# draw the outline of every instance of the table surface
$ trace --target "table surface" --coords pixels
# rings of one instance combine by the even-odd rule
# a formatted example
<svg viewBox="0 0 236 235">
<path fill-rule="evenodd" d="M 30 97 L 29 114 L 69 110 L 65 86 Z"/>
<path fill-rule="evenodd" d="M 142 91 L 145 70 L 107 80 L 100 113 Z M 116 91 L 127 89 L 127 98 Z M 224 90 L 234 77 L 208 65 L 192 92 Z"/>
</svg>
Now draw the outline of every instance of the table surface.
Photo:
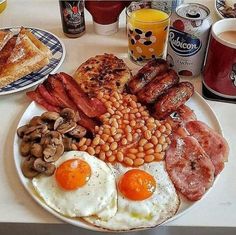
<svg viewBox="0 0 236 235">
<path fill-rule="evenodd" d="M 109 53 L 113 53 L 119 57 L 127 61 L 127 42 L 125 33 L 124 12 L 120 18 L 120 28 L 118 33 L 107 37 L 94 34 L 91 18 L 86 12 L 86 34 L 80 38 L 74 39 L 70 39 L 65 37 L 62 32 L 59 10 L 58 1 L 48 0 L 8 0 L 8 7 L 0 16 L 0 27 L 4 27 L 21 25 L 41 28 L 49 31 L 55 34 L 64 42 L 67 54 L 64 62 L 58 71 L 63 71 L 72 74 L 81 63 L 90 57 L 98 54 Z M 13 158 L 13 138 L 17 124 L 25 110 L 30 103 L 25 94 L 25 91 L 4 96 L 0 96 L 0 118 L 1 122 L 0 133 L 0 192 L 0 222 L 31 223 L 63 223 L 57 219 L 35 203 L 31 197 L 24 189 L 20 182 L 15 169 Z M 236 166 L 236 159 L 234 155 L 236 148 L 234 132 L 236 129 L 236 123 L 234 119 L 236 115 L 236 105 L 232 104 L 209 101 L 207 101 L 217 116 L 230 147 L 229 161 L 221 175 L 209 194 L 188 212 L 167 225 L 172 226 L 193 226 L 236 227 L 236 176 L 235 172 Z M 213 19 L 218 19 L 214 11 L 214 0 L 201 1 L 211 9 Z M 191 79 L 197 91 L 201 94 L 201 77 Z"/>
</svg>

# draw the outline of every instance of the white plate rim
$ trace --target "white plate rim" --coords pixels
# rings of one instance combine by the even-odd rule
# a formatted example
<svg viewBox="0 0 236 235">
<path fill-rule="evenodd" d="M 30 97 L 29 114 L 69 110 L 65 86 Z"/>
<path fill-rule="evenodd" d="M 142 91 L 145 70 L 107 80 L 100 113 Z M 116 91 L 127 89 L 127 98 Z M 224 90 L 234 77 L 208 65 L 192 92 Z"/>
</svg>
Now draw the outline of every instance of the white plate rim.
<svg viewBox="0 0 236 235">
<path fill-rule="evenodd" d="M 223 16 L 219 10 L 217 6 L 217 4 L 219 1 L 220 0 L 215 0 L 215 5 L 214 3 L 215 10 L 217 14 L 221 19 L 225 19 L 226 17 Z M 226 3 L 224 0 L 225 4 L 226 6 Z"/>
<path fill-rule="evenodd" d="M 34 29 L 35 30 L 39 30 L 47 33 L 53 36 L 60 42 L 62 49 L 62 55 L 60 60 L 56 67 L 50 72 L 52 74 L 56 72 L 60 67 L 64 61 L 66 55 L 66 51 L 65 46 L 63 42 L 59 37 L 52 33 L 46 30 L 40 28 L 28 26 L 24 26 L 24 28 Z M 18 89 L 14 89 L 14 90 L 0 92 L 0 96 L 3 95 L 11 94 L 19 92 L 25 90 L 38 84 L 45 80 L 49 73 L 42 78 L 32 83 Z M 16 29 L 21 27 L 23 26 L 14 26 L 10 27 L 4 27 L 0 28 L 0 30 L 9 29 Z"/>
<path fill-rule="evenodd" d="M 36 203 L 42 207 L 47 211 L 62 221 L 66 222 L 75 226 L 93 231 L 102 232 L 132 232 L 150 229 L 151 228 L 142 228 L 134 229 L 127 231 L 115 231 L 97 227 L 92 225 L 81 219 L 77 218 L 73 219 L 74 218 L 69 218 L 58 213 L 48 206 L 46 204 L 35 192 L 35 190 L 33 194 L 31 191 L 32 189 L 26 184 L 31 184 L 30 180 L 29 180 L 23 176 L 20 166 L 18 163 L 19 159 L 16 159 L 20 156 L 16 153 L 19 152 L 18 147 L 19 147 L 17 143 L 19 140 L 17 134 L 15 134 L 13 144 L 14 164 L 20 181 L 24 188 L 36 202 Z M 167 224 L 170 222 L 175 220 L 185 214 L 191 209 L 197 205 L 203 200 L 205 199 L 215 185 L 219 178 L 220 173 L 215 179 L 212 187 L 208 189 L 201 199 L 195 202 L 189 202 L 190 206 L 183 211 L 179 212 L 179 209 L 174 216 L 159 225 L 155 226 L 156 227 Z M 221 125 L 214 111 L 201 95 L 195 91 L 194 95 L 199 102 L 205 105 L 205 108 L 207 108 L 213 118 L 212 122 L 215 123 L 215 128 L 213 129 L 223 136 L 223 133 Z M 16 130 L 19 126 L 23 125 L 22 120 L 26 114 L 28 110 L 32 109 L 33 106 L 40 107 L 33 100 L 29 105 L 21 117 L 18 123 Z M 44 111 L 42 107 L 42 112 Z"/>
</svg>

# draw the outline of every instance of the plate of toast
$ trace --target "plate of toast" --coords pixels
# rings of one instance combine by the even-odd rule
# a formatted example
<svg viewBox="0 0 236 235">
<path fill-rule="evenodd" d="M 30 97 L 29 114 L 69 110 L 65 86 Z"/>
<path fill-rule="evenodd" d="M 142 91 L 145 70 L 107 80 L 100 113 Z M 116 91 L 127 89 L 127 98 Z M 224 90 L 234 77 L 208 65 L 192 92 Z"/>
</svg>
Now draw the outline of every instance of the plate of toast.
<svg viewBox="0 0 236 235">
<path fill-rule="evenodd" d="M 21 91 L 31 87 L 41 82 L 46 78 L 48 74 L 55 73 L 58 68 L 60 67 L 64 60 L 65 56 L 65 47 L 62 41 L 55 35 L 47 31 L 37 28 L 14 27 L 10 28 L 6 28 L 0 29 L 0 95 L 4 95 Z"/>
</svg>

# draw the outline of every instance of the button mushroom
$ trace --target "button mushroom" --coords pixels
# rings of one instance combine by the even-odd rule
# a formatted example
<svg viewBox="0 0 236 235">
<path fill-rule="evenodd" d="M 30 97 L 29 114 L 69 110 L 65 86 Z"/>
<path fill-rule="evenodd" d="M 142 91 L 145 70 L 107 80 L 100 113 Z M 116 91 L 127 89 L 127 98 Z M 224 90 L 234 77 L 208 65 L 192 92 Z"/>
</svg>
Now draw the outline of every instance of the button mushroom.
<svg viewBox="0 0 236 235">
<path fill-rule="evenodd" d="M 54 125 L 53 129 L 56 130 L 57 130 L 58 127 L 62 124 L 63 124 L 64 120 L 63 117 L 59 117 L 59 119 L 58 117 L 54 123 Z"/>
<path fill-rule="evenodd" d="M 37 172 L 42 173 L 48 176 L 49 176 L 53 175 L 56 168 L 55 165 L 44 161 L 40 158 L 39 158 L 35 160 L 33 164 L 33 167 Z"/>
<path fill-rule="evenodd" d="M 43 156 L 43 148 L 40 144 L 36 143 L 33 143 L 30 150 L 31 155 L 37 158 L 42 158 Z"/>
<path fill-rule="evenodd" d="M 67 120 L 74 120 L 76 112 L 75 114 L 75 111 L 69 108 L 64 108 L 60 113 L 61 117 L 62 117 Z"/>
<path fill-rule="evenodd" d="M 31 142 L 25 141 L 23 140 L 20 145 L 20 152 L 22 155 L 23 156 L 28 156 L 30 152 L 31 144 Z"/>
<path fill-rule="evenodd" d="M 50 131 L 41 138 L 40 143 L 42 145 L 47 145 L 51 143 L 58 143 L 62 142 L 62 138 L 61 134 L 57 131 Z M 55 140 L 58 139 L 58 141 Z"/>
<path fill-rule="evenodd" d="M 42 120 L 47 121 L 54 121 L 61 116 L 60 115 L 60 114 L 56 112 L 44 112 L 41 116 Z"/>
<path fill-rule="evenodd" d="M 72 138 L 65 137 L 62 139 L 64 147 L 64 151 L 69 151 L 73 149 L 72 146 L 73 142 Z"/>
<path fill-rule="evenodd" d="M 28 125 L 24 125 L 18 128 L 17 131 L 17 135 L 21 138 L 23 138 L 24 135 L 26 130 L 28 129 L 29 125 L 27 124 Z"/>
<path fill-rule="evenodd" d="M 64 152 L 64 147 L 63 143 L 61 143 L 57 145 L 51 144 L 47 145 L 44 150 L 43 153 L 44 157 L 43 157 L 46 162 L 53 162 L 57 161 Z"/>
<path fill-rule="evenodd" d="M 31 179 L 39 174 L 40 173 L 36 171 L 33 166 L 35 159 L 34 157 L 29 157 L 25 159 L 21 167 L 22 168 L 22 172 L 24 176 Z"/>
<path fill-rule="evenodd" d="M 60 125 L 57 129 L 57 131 L 61 133 L 62 134 L 64 134 L 73 130 L 77 125 L 74 121 L 68 121 Z"/>
<path fill-rule="evenodd" d="M 85 128 L 79 125 L 77 125 L 73 130 L 68 132 L 69 135 L 75 138 L 81 138 L 85 136 L 87 132 Z"/>
<path fill-rule="evenodd" d="M 31 126 L 35 126 L 39 125 L 44 124 L 44 122 L 40 116 L 35 116 L 30 120 L 29 125 Z"/>
</svg>

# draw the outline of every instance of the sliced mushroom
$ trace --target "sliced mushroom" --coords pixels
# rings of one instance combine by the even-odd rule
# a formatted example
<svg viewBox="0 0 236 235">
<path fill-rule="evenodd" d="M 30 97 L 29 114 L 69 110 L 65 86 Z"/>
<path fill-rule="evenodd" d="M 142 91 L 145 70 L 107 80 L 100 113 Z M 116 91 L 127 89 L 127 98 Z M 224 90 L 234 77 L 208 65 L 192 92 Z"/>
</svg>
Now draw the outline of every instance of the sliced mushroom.
<svg viewBox="0 0 236 235">
<path fill-rule="evenodd" d="M 73 130 L 77 125 L 74 121 L 69 121 L 67 122 L 66 122 L 60 125 L 57 129 L 57 131 L 61 133 L 62 134 L 64 134 Z"/>
<path fill-rule="evenodd" d="M 42 158 L 43 156 L 43 149 L 42 145 L 41 145 L 37 143 L 33 143 L 30 150 L 31 155 L 37 158 Z"/>
<path fill-rule="evenodd" d="M 65 137 L 62 139 L 64 147 L 64 151 L 68 151 L 72 150 L 72 146 L 73 142 L 72 138 Z"/>
<path fill-rule="evenodd" d="M 74 120 L 76 114 L 74 110 L 69 108 L 64 108 L 60 113 L 60 114 L 64 119 L 69 120 Z"/>
<path fill-rule="evenodd" d="M 35 160 L 33 164 L 33 167 L 37 172 L 42 173 L 48 176 L 54 175 L 53 174 L 56 168 L 55 165 L 44 161 L 40 158 L 39 158 Z"/>
<path fill-rule="evenodd" d="M 58 117 L 60 118 L 56 119 L 55 123 L 54 121 L 54 125 L 53 129 L 56 130 L 57 130 L 58 127 L 62 124 L 63 124 L 64 120 L 63 117 Z"/>
<path fill-rule="evenodd" d="M 26 130 L 28 129 L 29 125 L 27 124 L 28 125 L 24 125 L 18 128 L 17 131 L 17 135 L 21 138 L 23 138 L 24 135 Z"/>
<path fill-rule="evenodd" d="M 23 156 L 28 156 L 30 152 L 31 144 L 31 142 L 28 142 L 23 140 L 20 145 L 20 152 L 22 155 Z"/>
<path fill-rule="evenodd" d="M 77 125 L 73 130 L 68 132 L 68 134 L 75 138 L 81 138 L 85 136 L 87 132 L 85 128 L 79 125 Z"/>
<path fill-rule="evenodd" d="M 27 135 L 37 130 L 39 131 L 37 132 L 44 133 L 48 130 L 48 128 L 46 124 L 39 124 L 41 125 L 31 126 L 30 127 L 26 129 L 25 134 Z"/>
<path fill-rule="evenodd" d="M 47 133 L 41 138 L 40 144 L 43 145 L 47 145 L 51 143 L 55 143 L 58 142 L 54 139 L 58 139 L 59 144 L 61 141 L 62 143 L 62 138 L 61 134 L 57 131 L 51 131 Z"/>
<path fill-rule="evenodd" d="M 22 172 L 24 176 L 31 179 L 32 178 L 38 175 L 40 173 L 36 171 L 33 166 L 35 159 L 34 157 L 28 157 L 30 158 L 26 158 L 23 163 L 21 169 L 22 167 Z"/>
<path fill-rule="evenodd" d="M 44 112 L 41 116 L 42 120 L 47 121 L 54 121 L 61 116 L 60 115 L 60 114 L 56 112 Z"/>
<path fill-rule="evenodd" d="M 47 147 L 45 148 L 43 152 L 44 156 L 44 160 L 47 162 L 54 162 L 60 158 L 60 157 L 64 152 L 64 147 L 63 143 L 58 144 L 60 145 L 47 145 Z"/>
<path fill-rule="evenodd" d="M 44 124 L 44 122 L 40 116 L 35 116 L 30 120 L 29 125 L 31 126 L 35 126 L 39 125 Z"/>
</svg>

